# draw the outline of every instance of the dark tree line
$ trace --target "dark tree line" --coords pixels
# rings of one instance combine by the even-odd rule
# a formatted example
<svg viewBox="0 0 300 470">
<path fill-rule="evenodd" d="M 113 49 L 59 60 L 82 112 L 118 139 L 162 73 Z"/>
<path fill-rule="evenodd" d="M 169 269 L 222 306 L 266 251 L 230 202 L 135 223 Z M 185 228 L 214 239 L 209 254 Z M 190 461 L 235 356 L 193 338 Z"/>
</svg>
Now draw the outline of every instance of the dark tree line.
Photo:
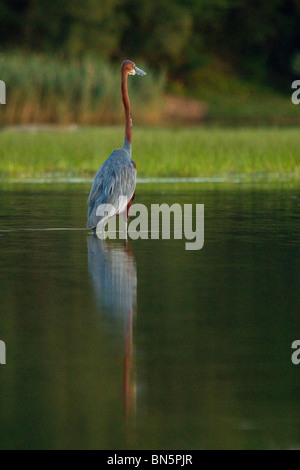
<svg viewBox="0 0 300 470">
<path fill-rule="evenodd" d="M 244 75 L 249 74 L 259 80 L 270 80 L 293 75 L 293 65 L 300 53 L 300 0 L 99 0 L 67 0 L 63 2 L 59 0 L 0 0 L 0 37 L 2 50 L 21 48 L 25 51 L 30 51 L 54 53 L 63 57 L 67 56 L 80 57 L 87 54 L 95 54 L 107 60 L 120 60 L 124 57 L 142 58 L 155 66 L 167 66 L 170 74 L 185 76 L 191 70 L 203 67 L 211 57 L 219 58 Z"/>
</svg>

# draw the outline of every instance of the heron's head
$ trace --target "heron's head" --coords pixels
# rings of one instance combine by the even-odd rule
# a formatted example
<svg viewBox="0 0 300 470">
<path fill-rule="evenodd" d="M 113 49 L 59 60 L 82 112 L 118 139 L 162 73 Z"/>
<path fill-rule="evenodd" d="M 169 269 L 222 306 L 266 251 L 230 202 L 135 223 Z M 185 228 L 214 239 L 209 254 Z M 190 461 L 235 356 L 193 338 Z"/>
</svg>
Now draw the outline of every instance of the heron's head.
<svg viewBox="0 0 300 470">
<path fill-rule="evenodd" d="M 137 67 L 136 67 L 135 63 L 129 60 L 125 60 L 122 64 L 121 69 L 126 71 L 129 75 L 133 75 L 138 74 L 138 75 L 145 76 L 146 74 L 146 72 L 145 72 Z"/>
</svg>

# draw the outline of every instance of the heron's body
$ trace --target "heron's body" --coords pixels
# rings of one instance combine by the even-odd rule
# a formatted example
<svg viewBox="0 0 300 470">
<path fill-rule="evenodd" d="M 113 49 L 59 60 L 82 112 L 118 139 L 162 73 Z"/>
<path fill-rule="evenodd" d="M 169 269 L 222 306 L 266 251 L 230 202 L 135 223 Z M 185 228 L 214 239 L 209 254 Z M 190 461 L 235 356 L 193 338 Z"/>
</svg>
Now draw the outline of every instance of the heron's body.
<svg viewBox="0 0 300 470">
<path fill-rule="evenodd" d="M 124 215 L 128 216 L 128 210 L 134 197 L 136 182 L 136 166 L 131 157 L 130 153 L 125 148 L 114 150 L 107 160 L 102 164 L 95 177 L 88 200 L 89 209 L 88 210 L 88 221 L 87 228 L 94 230 L 100 222 L 105 219 L 101 215 L 97 215 L 97 209 L 102 205 L 108 204 L 112 206 L 114 210 L 109 213 L 109 217 L 116 215 Z"/>
<path fill-rule="evenodd" d="M 88 200 L 88 217 L 87 228 L 91 229 L 96 233 L 96 229 L 104 232 L 104 227 L 108 219 L 116 215 L 123 215 L 126 222 L 127 221 L 129 208 L 131 205 L 135 195 L 136 177 L 136 166 L 131 157 L 131 121 L 129 99 L 127 89 L 127 78 L 128 74 L 138 73 L 145 74 L 145 73 L 136 68 L 134 64 L 130 61 L 125 61 L 122 65 L 122 96 L 125 112 L 125 137 L 123 147 L 119 149 L 114 150 L 104 163 L 100 167 L 95 177 Z M 99 211 L 100 206 L 107 207 L 107 211 Z"/>
</svg>

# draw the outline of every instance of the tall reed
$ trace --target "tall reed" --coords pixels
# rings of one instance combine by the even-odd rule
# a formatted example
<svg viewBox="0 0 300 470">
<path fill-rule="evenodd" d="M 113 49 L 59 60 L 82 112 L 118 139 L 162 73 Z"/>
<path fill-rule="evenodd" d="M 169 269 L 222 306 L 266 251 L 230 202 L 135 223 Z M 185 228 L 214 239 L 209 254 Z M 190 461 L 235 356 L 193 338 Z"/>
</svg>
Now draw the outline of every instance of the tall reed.
<svg viewBox="0 0 300 470">
<path fill-rule="evenodd" d="M 87 57 L 79 61 L 75 60 L 63 60 L 51 56 L 25 55 L 17 52 L 8 54 L 0 54 L 0 79 L 7 84 L 7 105 L 0 108 L 0 124 L 56 123 L 63 124 L 69 123 L 90 124 L 112 124 L 121 122 L 123 118 L 123 111 L 120 96 L 120 66 L 110 65 L 98 59 Z M 159 105 L 165 84 L 165 78 L 163 73 L 154 73 L 145 66 L 148 73 L 146 79 L 135 77 L 129 81 L 130 94 L 134 113 L 141 123 L 155 122 L 159 116 Z"/>
</svg>

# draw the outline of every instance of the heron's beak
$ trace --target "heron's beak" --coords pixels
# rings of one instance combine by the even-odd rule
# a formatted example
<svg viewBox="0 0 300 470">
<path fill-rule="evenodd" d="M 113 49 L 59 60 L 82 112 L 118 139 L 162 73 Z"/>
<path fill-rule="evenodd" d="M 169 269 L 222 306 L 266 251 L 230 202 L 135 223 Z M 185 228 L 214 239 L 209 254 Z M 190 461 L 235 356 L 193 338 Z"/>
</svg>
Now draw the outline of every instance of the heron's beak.
<svg viewBox="0 0 300 470">
<path fill-rule="evenodd" d="M 137 67 L 135 66 L 134 65 L 134 69 L 136 73 L 137 74 L 143 76 L 147 75 L 145 74 L 147 73 Z"/>
</svg>

